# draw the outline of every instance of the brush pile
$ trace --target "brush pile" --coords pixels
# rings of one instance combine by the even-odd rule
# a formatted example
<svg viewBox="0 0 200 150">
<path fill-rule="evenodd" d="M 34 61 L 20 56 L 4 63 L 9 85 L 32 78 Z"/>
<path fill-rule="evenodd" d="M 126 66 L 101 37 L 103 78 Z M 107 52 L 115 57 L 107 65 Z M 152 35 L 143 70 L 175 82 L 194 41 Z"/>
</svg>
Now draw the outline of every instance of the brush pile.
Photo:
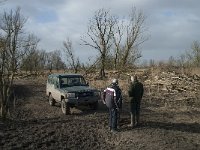
<svg viewBox="0 0 200 150">
<path fill-rule="evenodd" d="M 163 101 L 165 105 L 170 105 L 170 106 L 174 105 L 178 105 L 182 106 L 183 104 L 192 106 L 198 104 L 196 103 L 200 104 L 199 94 L 200 90 L 200 76 L 198 75 L 188 76 L 184 74 L 178 74 L 174 72 L 158 72 L 160 73 L 153 74 L 149 74 L 144 82 L 144 84 L 146 88 L 147 95 L 152 99 L 159 99 Z"/>
</svg>

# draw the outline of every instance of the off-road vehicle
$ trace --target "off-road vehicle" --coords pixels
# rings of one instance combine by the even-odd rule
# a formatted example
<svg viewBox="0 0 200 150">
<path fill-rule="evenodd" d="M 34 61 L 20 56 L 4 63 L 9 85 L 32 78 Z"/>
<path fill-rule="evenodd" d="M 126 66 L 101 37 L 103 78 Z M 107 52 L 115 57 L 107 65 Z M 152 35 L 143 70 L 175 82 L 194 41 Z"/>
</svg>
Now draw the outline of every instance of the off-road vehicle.
<svg viewBox="0 0 200 150">
<path fill-rule="evenodd" d="M 98 101 L 100 98 L 100 93 L 101 92 L 96 89 L 89 87 L 89 85 L 85 80 L 83 76 L 79 74 L 52 74 L 48 76 L 46 87 L 46 95 L 50 98 L 48 98 L 50 106 L 54 106 L 56 102 L 61 104 L 61 108 L 63 113 L 66 114 L 70 114 L 70 108 L 73 107 L 81 105 L 87 105 L 91 108 L 95 110 L 98 106 Z"/>
</svg>

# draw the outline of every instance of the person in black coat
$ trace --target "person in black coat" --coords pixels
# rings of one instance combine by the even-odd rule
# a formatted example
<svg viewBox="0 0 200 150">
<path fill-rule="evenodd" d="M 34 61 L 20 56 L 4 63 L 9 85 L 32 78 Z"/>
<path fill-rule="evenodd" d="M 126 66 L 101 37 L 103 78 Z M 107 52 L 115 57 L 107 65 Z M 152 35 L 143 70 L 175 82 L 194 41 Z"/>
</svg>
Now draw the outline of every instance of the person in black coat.
<svg viewBox="0 0 200 150">
<path fill-rule="evenodd" d="M 135 127 L 133 126 L 137 126 L 139 125 L 140 117 L 140 106 L 142 98 L 144 91 L 143 85 L 140 81 L 139 83 L 137 76 L 133 77 L 131 75 L 131 82 L 128 93 L 129 94 L 130 102 L 130 108 L 131 120 L 131 124 L 128 126 Z"/>
</svg>

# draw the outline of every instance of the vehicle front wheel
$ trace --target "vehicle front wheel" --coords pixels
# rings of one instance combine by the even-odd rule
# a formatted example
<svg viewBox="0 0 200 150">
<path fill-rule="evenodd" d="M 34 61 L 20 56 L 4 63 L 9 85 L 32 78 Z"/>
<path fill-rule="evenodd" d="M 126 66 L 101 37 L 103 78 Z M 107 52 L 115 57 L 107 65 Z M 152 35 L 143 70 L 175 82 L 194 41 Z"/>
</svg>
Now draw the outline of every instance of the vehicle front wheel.
<svg viewBox="0 0 200 150">
<path fill-rule="evenodd" d="M 49 96 L 49 102 L 50 106 L 54 106 L 55 105 L 55 101 L 51 94 Z"/>
<path fill-rule="evenodd" d="M 61 101 L 61 109 L 63 113 L 63 114 L 67 115 L 70 114 L 70 108 L 68 104 L 66 103 L 64 99 Z"/>
</svg>

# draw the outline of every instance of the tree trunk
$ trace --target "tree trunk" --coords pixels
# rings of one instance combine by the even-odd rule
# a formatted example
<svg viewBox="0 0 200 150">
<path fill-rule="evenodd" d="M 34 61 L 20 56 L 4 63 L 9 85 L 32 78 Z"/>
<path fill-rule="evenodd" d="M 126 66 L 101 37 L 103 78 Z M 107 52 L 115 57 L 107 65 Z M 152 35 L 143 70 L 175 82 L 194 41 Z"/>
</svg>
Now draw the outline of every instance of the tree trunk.
<svg viewBox="0 0 200 150">
<path fill-rule="evenodd" d="M 114 60 L 114 69 L 117 70 L 117 64 L 118 54 L 116 52 Z"/>
<path fill-rule="evenodd" d="M 5 104 L 4 103 L 1 107 L 1 116 L 4 120 L 7 116 L 7 108 Z"/>
<path fill-rule="evenodd" d="M 101 63 L 100 76 L 101 79 L 105 78 L 105 55 L 103 55 L 101 59 Z"/>
</svg>

